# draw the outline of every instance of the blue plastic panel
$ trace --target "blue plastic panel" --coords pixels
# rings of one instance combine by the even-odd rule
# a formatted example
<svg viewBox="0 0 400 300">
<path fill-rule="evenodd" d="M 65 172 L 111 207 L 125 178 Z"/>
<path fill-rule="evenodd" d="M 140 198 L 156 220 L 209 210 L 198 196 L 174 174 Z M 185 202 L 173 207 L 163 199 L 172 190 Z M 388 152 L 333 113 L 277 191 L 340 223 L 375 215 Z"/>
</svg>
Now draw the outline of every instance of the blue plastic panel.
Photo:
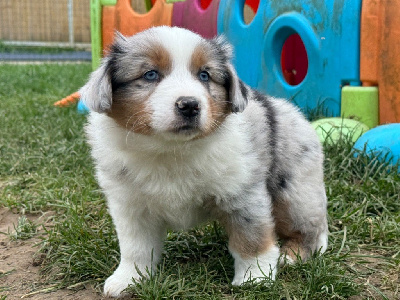
<svg viewBox="0 0 400 300">
<path fill-rule="evenodd" d="M 235 48 L 236 57 L 234 62 L 240 78 L 250 85 L 273 96 L 287 98 L 293 101 L 305 111 L 321 106 L 327 110 L 331 116 L 340 116 L 341 87 L 346 84 L 359 85 L 359 57 L 361 0 L 326 0 L 322 1 L 302 0 L 261 0 L 257 13 L 253 21 L 247 26 L 243 21 L 243 10 L 244 0 L 221 0 L 218 18 L 218 32 L 226 35 Z M 291 34 L 299 34 L 306 48 L 308 59 L 308 73 L 302 82 L 295 86 L 289 85 L 284 79 L 281 67 L 281 53 L 284 42 Z"/>
<path fill-rule="evenodd" d="M 245 0 L 221 0 L 219 8 L 217 26 L 218 34 L 224 34 L 230 42 L 234 45 L 235 51 L 234 64 L 238 74 L 241 79 L 252 87 L 256 87 L 260 79 L 261 71 L 261 63 L 263 48 L 263 41 L 265 29 L 265 19 L 263 15 L 267 2 L 262 0 L 260 2 L 258 10 L 254 18 L 250 24 L 245 24 L 243 16 L 243 9 Z"/>
</svg>

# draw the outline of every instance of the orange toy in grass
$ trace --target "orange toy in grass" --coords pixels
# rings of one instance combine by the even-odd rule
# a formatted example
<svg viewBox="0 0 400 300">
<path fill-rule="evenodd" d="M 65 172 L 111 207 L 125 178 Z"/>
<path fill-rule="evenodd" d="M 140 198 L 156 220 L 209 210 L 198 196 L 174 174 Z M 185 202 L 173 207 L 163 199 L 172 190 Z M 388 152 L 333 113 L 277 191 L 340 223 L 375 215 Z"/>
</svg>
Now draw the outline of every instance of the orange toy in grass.
<svg viewBox="0 0 400 300">
<path fill-rule="evenodd" d="M 80 96 L 79 92 L 76 92 L 60 100 L 55 103 L 54 102 L 54 106 L 65 107 L 71 105 L 75 103 L 79 100 Z"/>
</svg>

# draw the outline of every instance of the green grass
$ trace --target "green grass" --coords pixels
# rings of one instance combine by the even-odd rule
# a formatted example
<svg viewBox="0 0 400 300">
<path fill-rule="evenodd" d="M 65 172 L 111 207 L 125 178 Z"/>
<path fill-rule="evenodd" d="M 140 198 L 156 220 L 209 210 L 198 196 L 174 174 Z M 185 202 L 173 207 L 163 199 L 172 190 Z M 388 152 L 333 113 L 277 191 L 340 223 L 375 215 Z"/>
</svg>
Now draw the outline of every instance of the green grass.
<svg viewBox="0 0 400 300">
<path fill-rule="evenodd" d="M 213 223 L 184 232 L 170 232 L 166 241 L 162 261 L 156 272 L 149 274 L 149 278 L 135 283 L 129 288 L 136 297 L 142 299 L 333 299 L 399 299 L 400 248 L 400 178 L 396 171 L 374 159 L 369 158 L 362 153 L 355 158 L 350 141 L 343 140 L 334 145 L 325 145 L 325 173 L 329 205 L 330 247 L 323 256 L 317 256 L 307 262 L 279 268 L 276 282 L 235 287 L 230 284 L 233 276 L 233 261 L 228 251 L 226 234 L 217 223 Z M 93 176 L 93 166 L 83 132 L 85 117 L 76 112 L 75 107 L 55 108 L 51 104 L 76 90 L 86 81 L 91 66 L 87 64 L 68 65 L 0 65 L 0 205 L 9 207 L 22 213 L 54 212 L 52 222 L 41 235 L 42 240 L 41 249 L 45 256 L 42 266 L 47 282 L 62 287 L 82 287 L 79 283 L 94 284 L 100 288 L 106 277 L 110 275 L 117 265 L 119 258 L 117 239 L 101 193 Z M 34 230 L 27 228 L 27 234 L 34 234 Z"/>
<path fill-rule="evenodd" d="M 36 235 L 38 230 L 38 226 L 31 221 L 24 215 L 23 215 L 18 218 L 17 224 L 14 224 L 14 231 L 8 233 L 9 238 L 14 241 L 19 240 L 24 240 L 29 239 Z"/>
</svg>

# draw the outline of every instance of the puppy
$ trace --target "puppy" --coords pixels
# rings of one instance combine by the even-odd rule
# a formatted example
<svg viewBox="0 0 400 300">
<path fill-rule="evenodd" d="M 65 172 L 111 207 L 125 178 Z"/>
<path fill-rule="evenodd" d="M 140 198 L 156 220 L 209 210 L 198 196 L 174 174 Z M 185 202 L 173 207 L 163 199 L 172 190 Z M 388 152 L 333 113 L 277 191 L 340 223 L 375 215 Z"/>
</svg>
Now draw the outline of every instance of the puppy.
<svg viewBox="0 0 400 300">
<path fill-rule="evenodd" d="M 84 102 L 91 111 L 86 129 L 96 167 L 98 181 L 106 196 L 119 240 L 121 259 L 118 269 L 105 281 L 104 294 L 116 297 L 142 272 L 155 267 L 161 256 L 163 240 L 168 229 L 185 229 L 214 218 L 224 226 L 229 237 L 229 249 L 234 259 L 235 273 L 232 284 L 239 285 L 251 279 L 259 279 L 267 276 L 274 279 L 280 254 L 277 239 L 282 240 L 281 252 L 291 261 L 300 255 L 305 260 L 313 251 L 326 251 L 328 237 L 326 199 L 323 177 L 323 154 L 317 135 L 298 109 L 286 101 L 262 95 L 239 80 L 231 63 L 232 47 L 221 37 L 207 40 L 183 28 L 155 27 L 128 38 L 119 35 L 98 70 L 93 72 L 88 82 L 80 91 Z"/>
</svg>

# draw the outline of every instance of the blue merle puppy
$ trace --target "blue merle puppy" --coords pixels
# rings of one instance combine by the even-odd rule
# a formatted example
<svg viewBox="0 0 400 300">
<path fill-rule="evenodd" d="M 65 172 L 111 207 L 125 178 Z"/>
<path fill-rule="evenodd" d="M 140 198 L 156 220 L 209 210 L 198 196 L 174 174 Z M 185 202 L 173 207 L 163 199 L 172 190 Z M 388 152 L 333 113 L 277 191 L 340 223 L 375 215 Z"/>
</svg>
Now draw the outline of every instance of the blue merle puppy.
<svg viewBox="0 0 400 300">
<path fill-rule="evenodd" d="M 315 251 L 325 252 L 327 245 L 327 203 L 323 177 L 323 153 L 316 133 L 297 108 L 285 100 L 264 96 L 240 81 L 231 63 L 232 47 L 221 37 L 207 40 L 185 29 L 166 27 L 155 27 L 130 37 L 118 35 L 109 53 L 81 91 L 82 97 L 91 111 L 86 131 L 96 165 L 98 181 L 107 198 L 110 213 L 116 228 L 121 252 L 120 265 L 105 282 L 104 294 L 118 298 L 133 279 L 140 278 L 137 269 L 145 273 L 146 268 L 154 268 L 160 258 L 167 229 L 186 229 L 209 220 L 218 220 L 224 227 L 229 237 L 229 249 L 234 259 L 235 273 L 232 284 L 239 285 L 251 279 L 258 279 L 268 276 L 274 279 L 280 254 L 286 256 L 288 261 L 293 261 L 299 256 L 305 260 Z"/>
</svg>

